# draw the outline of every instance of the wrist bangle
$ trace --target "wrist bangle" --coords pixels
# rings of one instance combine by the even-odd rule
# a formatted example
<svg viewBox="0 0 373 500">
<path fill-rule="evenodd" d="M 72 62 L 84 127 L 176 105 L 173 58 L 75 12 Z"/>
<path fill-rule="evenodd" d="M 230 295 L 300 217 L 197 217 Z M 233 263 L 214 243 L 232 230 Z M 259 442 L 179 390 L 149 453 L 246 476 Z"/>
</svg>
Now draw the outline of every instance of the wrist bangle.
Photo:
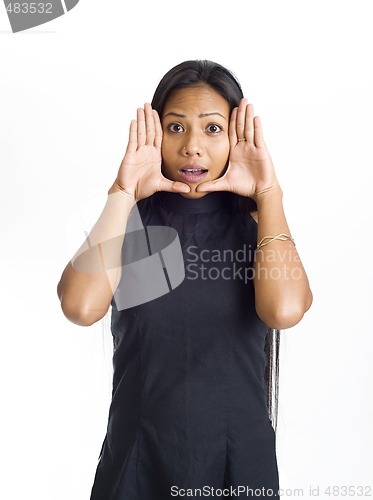
<svg viewBox="0 0 373 500">
<path fill-rule="evenodd" d="M 261 240 L 257 245 L 256 250 L 260 249 L 261 247 L 266 245 L 270 243 L 272 241 L 277 239 L 283 241 L 289 240 L 293 242 L 295 246 L 297 246 L 296 245 L 293 238 L 290 236 L 283 233 L 280 234 L 276 236 L 267 236 L 261 239 Z M 264 243 L 262 242 L 266 239 L 268 239 L 270 240 Z"/>
</svg>

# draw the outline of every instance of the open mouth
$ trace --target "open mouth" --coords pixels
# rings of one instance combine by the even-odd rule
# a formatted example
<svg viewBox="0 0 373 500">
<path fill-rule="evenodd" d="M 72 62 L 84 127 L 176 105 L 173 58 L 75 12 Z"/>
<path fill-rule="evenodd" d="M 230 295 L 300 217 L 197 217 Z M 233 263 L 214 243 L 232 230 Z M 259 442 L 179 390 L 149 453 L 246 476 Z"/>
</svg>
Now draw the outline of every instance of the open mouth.
<svg viewBox="0 0 373 500">
<path fill-rule="evenodd" d="M 179 170 L 179 173 L 182 179 L 188 182 L 195 182 L 199 181 L 205 177 L 208 171 L 207 169 L 199 168 L 193 169 L 189 168 L 187 169 L 183 169 Z"/>
</svg>

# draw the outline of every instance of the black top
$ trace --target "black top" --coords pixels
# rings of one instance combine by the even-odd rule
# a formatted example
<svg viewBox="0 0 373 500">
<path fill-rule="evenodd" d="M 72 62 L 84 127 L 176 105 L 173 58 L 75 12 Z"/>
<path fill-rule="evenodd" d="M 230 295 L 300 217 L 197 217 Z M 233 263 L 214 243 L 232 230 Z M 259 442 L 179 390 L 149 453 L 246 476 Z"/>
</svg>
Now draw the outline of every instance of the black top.
<svg viewBox="0 0 373 500">
<path fill-rule="evenodd" d="M 267 359 L 264 350 L 268 328 L 255 312 L 252 262 L 257 240 L 257 224 L 250 214 L 239 213 L 234 204 L 235 194 L 227 192 L 211 192 L 198 199 L 188 199 L 177 193 L 159 192 L 152 196 L 153 206 L 137 203 L 144 226 L 168 226 L 175 228 L 179 237 L 184 260 L 185 278 L 180 284 L 158 298 L 119 311 L 113 296 L 111 324 L 114 343 L 113 366 L 114 370 L 112 399 L 106 436 L 103 443 L 90 500 L 163 500 L 175 497 L 180 489 L 208 488 L 212 497 L 212 488 L 232 488 L 273 489 L 275 495 L 279 487 L 275 447 L 275 434 L 269 419 L 266 403 L 267 388 L 264 376 Z M 126 253 L 126 233 L 122 254 Z"/>
</svg>

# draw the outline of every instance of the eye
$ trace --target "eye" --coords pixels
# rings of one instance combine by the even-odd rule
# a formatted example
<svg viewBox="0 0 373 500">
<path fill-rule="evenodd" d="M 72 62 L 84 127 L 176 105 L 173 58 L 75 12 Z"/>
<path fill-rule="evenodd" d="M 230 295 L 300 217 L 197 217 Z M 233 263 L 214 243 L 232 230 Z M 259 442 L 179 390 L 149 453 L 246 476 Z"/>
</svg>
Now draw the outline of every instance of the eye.
<svg viewBox="0 0 373 500">
<path fill-rule="evenodd" d="M 215 124 L 209 124 L 207 128 L 211 133 L 215 134 L 220 132 L 221 130 L 222 132 L 222 127 L 219 126 L 221 125 Z"/>
<path fill-rule="evenodd" d="M 169 130 L 172 132 L 176 133 L 181 132 L 183 128 L 180 124 L 176 123 L 172 123 L 168 125 L 167 128 Z"/>
</svg>

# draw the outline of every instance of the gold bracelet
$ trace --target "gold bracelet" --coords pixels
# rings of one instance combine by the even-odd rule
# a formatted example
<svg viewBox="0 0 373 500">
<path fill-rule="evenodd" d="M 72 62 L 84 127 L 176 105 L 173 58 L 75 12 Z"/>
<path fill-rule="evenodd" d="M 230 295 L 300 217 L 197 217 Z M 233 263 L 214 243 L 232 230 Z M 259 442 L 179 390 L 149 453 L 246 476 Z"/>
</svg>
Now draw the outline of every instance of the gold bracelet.
<svg viewBox="0 0 373 500">
<path fill-rule="evenodd" d="M 266 245 L 270 243 L 272 241 L 278 239 L 283 241 L 290 240 L 296 245 L 293 238 L 290 236 L 283 233 L 280 234 L 274 237 L 272 236 L 267 236 L 261 239 L 261 240 L 257 245 L 256 250 L 260 249 L 261 247 Z M 269 241 L 265 243 L 262 243 L 265 239 L 269 239 Z M 286 238 L 281 238 L 281 236 L 283 236 Z"/>
</svg>

